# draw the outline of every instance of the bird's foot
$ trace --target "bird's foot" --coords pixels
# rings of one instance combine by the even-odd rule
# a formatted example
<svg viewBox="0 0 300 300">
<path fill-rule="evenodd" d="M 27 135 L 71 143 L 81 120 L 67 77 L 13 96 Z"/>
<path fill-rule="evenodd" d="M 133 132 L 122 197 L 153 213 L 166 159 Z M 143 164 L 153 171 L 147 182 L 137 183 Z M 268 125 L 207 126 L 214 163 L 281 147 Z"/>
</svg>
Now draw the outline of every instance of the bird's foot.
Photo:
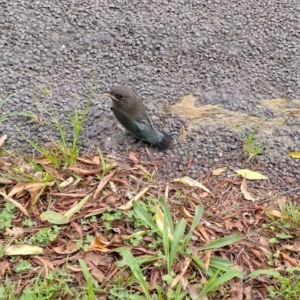
<svg viewBox="0 0 300 300">
<path fill-rule="evenodd" d="M 125 136 L 126 134 L 127 133 L 125 128 L 117 121 L 115 121 L 115 125 L 122 131 Z"/>
</svg>

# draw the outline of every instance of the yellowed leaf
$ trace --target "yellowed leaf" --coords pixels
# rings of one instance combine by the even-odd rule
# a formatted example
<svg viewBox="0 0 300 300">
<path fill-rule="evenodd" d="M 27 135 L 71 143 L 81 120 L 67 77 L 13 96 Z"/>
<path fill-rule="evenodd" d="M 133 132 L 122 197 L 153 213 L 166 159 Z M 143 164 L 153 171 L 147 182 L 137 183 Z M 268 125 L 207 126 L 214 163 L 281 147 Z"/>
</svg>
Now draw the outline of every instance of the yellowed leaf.
<svg viewBox="0 0 300 300">
<path fill-rule="evenodd" d="M 238 169 L 240 170 L 236 170 L 236 173 L 247 179 L 252 180 L 258 180 L 267 179 L 269 178 L 265 176 L 260 173 L 256 172 L 246 169 Z"/>
<path fill-rule="evenodd" d="M 246 178 L 243 178 L 243 180 L 241 186 L 241 191 L 243 195 L 246 200 L 255 201 L 255 200 L 248 191 L 247 188 Z"/>
<path fill-rule="evenodd" d="M 146 187 L 129 201 L 123 205 L 119 206 L 118 209 L 123 210 L 128 210 L 132 208 L 132 202 L 134 201 L 138 201 L 149 189 L 149 187 Z"/>
<path fill-rule="evenodd" d="M 293 158 L 300 158 L 300 152 L 298 151 L 291 151 L 290 153 L 289 151 L 289 156 Z"/>
<path fill-rule="evenodd" d="M 280 218 L 284 218 L 285 216 L 283 213 L 277 210 L 269 209 L 264 209 L 265 212 L 273 216 Z"/>
<path fill-rule="evenodd" d="M 193 179 L 187 176 L 185 176 L 177 179 L 173 179 L 172 182 L 178 182 L 188 186 L 195 187 L 199 188 L 213 195 L 207 188 L 200 183 Z"/>
<path fill-rule="evenodd" d="M 31 255 L 42 254 L 43 252 L 43 248 L 35 246 L 24 244 L 20 244 L 16 245 L 9 245 L 4 248 L 5 255 Z"/>
<path fill-rule="evenodd" d="M 64 181 L 59 184 L 59 187 L 64 188 L 71 184 L 74 180 L 74 178 L 73 177 L 69 177 L 68 179 Z"/>
<path fill-rule="evenodd" d="M 224 167 L 220 168 L 213 170 L 212 175 L 217 176 L 221 174 L 227 170 L 227 167 Z"/>
<path fill-rule="evenodd" d="M 163 232 L 164 222 L 164 215 L 161 209 L 157 206 L 156 211 L 155 217 L 156 223 L 158 227 L 161 231 L 162 232 Z M 168 236 L 170 240 L 173 240 L 173 236 L 171 232 L 170 228 L 168 224 L 166 224 L 168 233 Z"/>
</svg>

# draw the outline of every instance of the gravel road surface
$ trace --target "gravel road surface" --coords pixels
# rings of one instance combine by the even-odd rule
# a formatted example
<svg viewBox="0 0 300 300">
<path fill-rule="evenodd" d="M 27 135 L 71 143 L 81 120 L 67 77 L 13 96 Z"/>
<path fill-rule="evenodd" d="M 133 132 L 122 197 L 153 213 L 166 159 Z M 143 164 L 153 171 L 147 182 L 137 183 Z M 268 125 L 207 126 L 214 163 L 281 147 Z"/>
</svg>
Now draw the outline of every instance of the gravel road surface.
<svg viewBox="0 0 300 300">
<path fill-rule="evenodd" d="M 300 2 L 296 0 L 212 0 L 190 1 L 186 0 L 98 1 L 22 1 L 10 0 L 0 2 L 0 100 L 18 92 L 2 108 L 1 115 L 24 110 L 33 112 L 49 123 L 43 124 L 31 123 L 24 117 L 12 117 L 0 124 L 0 135 L 8 134 L 11 148 L 30 152 L 31 148 L 17 130 L 21 130 L 28 138 L 45 141 L 56 134 L 38 103 L 54 109 L 62 122 L 66 125 L 75 107 L 82 109 L 85 105 L 94 70 L 98 69 L 91 107 L 83 129 L 83 150 L 98 145 L 106 152 L 124 155 L 130 149 L 144 153 L 144 144 L 126 137 L 116 128 L 110 108 L 110 101 L 101 94 L 114 84 L 127 84 L 133 86 L 143 98 L 155 125 L 175 138 L 175 147 L 164 154 L 153 154 L 163 156 L 167 162 L 163 171 L 170 176 L 178 176 L 186 167 L 192 156 L 192 162 L 186 174 L 195 178 L 208 176 L 213 169 L 222 166 L 229 166 L 229 172 L 244 167 L 264 171 L 271 181 L 285 189 L 293 189 L 300 184 L 300 162 L 287 156 L 290 150 L 300 150 L 300 108 L 295 100 L 300 100 Z M 222 106 L 226 110 L 245 114 L 263 119 L 267 122 L 278 116 L 281 112 L 261 104 L 263 99 L 285 99 L 285 105 L 281 108 L 291 110 L 283 125 L 264 135 L 261 131 L 265 144 L 264 153 L 249 163 L 243 154 L 243 140 L 241 133 L 225 125 L 222 118 L 218 119 L 214 126 L 201 125 L 188 131 L 186 144 L 180 137 L 180 130 L 184 124 L 188 128 L 190 124 L 183 118 L 171 112 L 171 107 L 187 94 L 195 95 L 197 108 L 209 104 Z M 297 179 L 290 187 L 286 183 L 286 177 Z"/>
</svg>

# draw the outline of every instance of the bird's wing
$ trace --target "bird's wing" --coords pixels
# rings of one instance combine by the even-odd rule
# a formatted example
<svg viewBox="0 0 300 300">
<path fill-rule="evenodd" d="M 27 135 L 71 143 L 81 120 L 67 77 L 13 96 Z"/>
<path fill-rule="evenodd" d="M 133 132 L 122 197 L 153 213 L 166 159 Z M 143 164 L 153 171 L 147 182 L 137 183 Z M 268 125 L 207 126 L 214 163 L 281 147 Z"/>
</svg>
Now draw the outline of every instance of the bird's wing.
<svg viewBox="0 0 300 300">
<path fill-rule="evenodd" d="M 154 144 L 158 143 L 162 139 L 162 135 L 159 131 L 152 127 L 152 125 L 148 119 L 144 117 L 142 119 L 141 117 L 135 118 L 121 111 L 114 108 L 112 108 L 112 110 L 115 116 L 120 123 L 124 126 L 127 131 L 137 138 L 148 142 Z"/>
</svg>

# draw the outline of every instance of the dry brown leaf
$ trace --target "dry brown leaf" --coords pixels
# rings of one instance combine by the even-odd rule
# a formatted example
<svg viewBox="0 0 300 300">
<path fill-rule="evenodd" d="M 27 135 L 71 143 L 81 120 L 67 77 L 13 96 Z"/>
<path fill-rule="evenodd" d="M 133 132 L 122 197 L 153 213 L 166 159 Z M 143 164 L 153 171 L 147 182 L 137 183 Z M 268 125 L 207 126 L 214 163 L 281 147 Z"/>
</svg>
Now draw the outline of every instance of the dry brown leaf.
<svg viewBox="0 0 300 300">
<path fill-rule="evenodd" d="M 280 252 L 280 253 L 284 259 L 285 260 L 287 261 L 292 265 L 296 267 L 299 267 L 300 265 L 296 259 L 290 257 L 290 256 L 283 252 Z"/>
<path fill-rule="evenodd" d="M 243 195 L 246 200 L 255 201 L 255 200 L 248 191 L 247 188 L 246 178 L 243 178 L 243 180 L 241 184 L 241 191 Z"/>
<path fill-rule="evenodd" d="M 160 275 L 160 271 L 157 269 L 155 269 L 151 271 L 149 286 L 150 287 L 148 287 L 151 292 L 153 290 L 156 289 L 156 285 L 158 281 L 158 280 L 161 276 Z"/>
<path fill-rule="evenodd" d="M 129 159 L 136 163 L 140 162 L 139 161 L 138 157 L 139 157 L 138 153 L 131 151 L 130 150 L 128 155 Z"/>
<path fill-rule="evenodd" d="M 110 250 L 106 248 L 106 247 L 111 243 L 104 240 L 100 240 L 102 239 L 95 237 L 91 244 L 90 243 L 89 250 L 92 251 L 109 252 Z"/>
<path fill-rule="evenodd" d="M 211 258 L 212 250 L 205 250 L 204 253 L 203 259 L 204 265 L 206 270 L 208 270 L 210 264 Z"/>
<path fill-rule="evenodd" d="M 0 184 L 5 184 L 3 185 L 10 184 L 11 184 L 15 181 L 12 180 L 0 177 Z"/>
<path fill-rule="evenodd" d="M 259 243 L 257 245 L 265 254 L 268 259 L 272 256 L 272 252 L 270 248 L 270 244 L 268 240 L 264 237 L 261 236 L 259 240 Z"/>
<path fill-rule="evenodd" d="M 93 199 L 97 198 L 100 192 L 110 180 L 115 174 L 116 172 L 116 170 L 114 171 L 102 178 L 98 185 L 96 190 L 93 196 Z"/>
<path fill-rule="evenodd" d="M 4 144 L 5 140 L 7 139 L 7 135 L 4 135 L 0 137 L 0 149 Z"/>
<path fill-rule="evenodd" d="M 237 278 L 233 281 L 231 281 L 230 298 L 232 300 L 243 300 L 243 282 L 242 280 Z"/>
<path fill-rule="evenodd" d="M 152 175 L 148 172 L 148 171 L 144 166 L 140 164 L 136 164 L 135 167 L 142 171 L 144 173 L 150 176 Z"/>
<path fill-rule="evenodd" d="M 8 270 L 11 276 L 11 274 L 10 263 L 6 260 L 1 260 L 0 263 L 0 278 L 3 278 L 6 272 L 6 270 Z"/>
<path fill-rule="evenodd" d="M 286 249 L 290 251 L 297 252 L 299 252 L 300 250 L 300 240 L 296 240 L 293 245 L 284 245 L 283 244 L 282 249 Z"/>
<path fill-rule="evenodd" d="M 89 175 L 96 174 L 102 171 L 102 167 L 98 166 L 99 167 L 96 167 L 92 169 L 84 169 L 76 167 L 72 167 L 68 168 L 70 170 L 79 175 Z"/>
<path fill-rule="evenodd" d="M 59 172 L 55 169 L 49 166 L 45 165 L 42 166 L 46 173 L 50 174 L 51 175 L 55 178 L 61 181 L 64 181 L 64 179 Z"/>
<path fill-rule="evenodd" d="M 105 274 L 97 268 L 92 268 L 91 273 L 94 277 L 99 283 L 103 283 L 105 276 Z"/>
<path fill-rule="evenodd" d="M 27 191 L 34 192 L 39 192 L 41 188 L 42 188 L 46 185 L 49 186 L 53 186 L 54 184 L 54 182 L 40 183 L 29 183 L 19 182 L 12 188 L 8 195 L 10 197 L 21 192 L 25 190 Z"/>
<path fill-rule="evenodd" d="M 217 176 L 221 174 L 227 170 L 227 167 L 224 167 L 220 168 L 213 170 L 212 175 Z"/>
<path fill-rule="evenodd" d="M 185 259 L 180 272 L 174 279 L 170 285 L 171 288 L 175 287 L 184 275 L 188 268 L 190 264 L 191 260 L 192 259 L 188 257 L 186 258 Z"/>
<path fill-rule="evenodd" d="M 29 217 L 29 214 L 24 206 L 23 207 L 20 203 L 9 196 L 7 195 L 5 191 L 1 192 L 0 191 L 0 195 L 2 195 L 5 200 L 11 203 L 16 207 L 25 215 L 28 217 Z"/>
<path fill-rule="evenodd" d="M 57 253 L 60 254 L 70 254 L 78 251 L 77 245 L 75 241 L 69 240 L 66 244 L 62 244 L 61 246 L 51 248 Z"/>
<path fill-rule="evenodd" d="M 24 229 L 20 227 L 13 227 L 12 229 L 6 228 L 5 229 L 5 235 L 16 238 L 22 236 L 24 233 Z"/>
<path fill-rule="evenodd" d="M 77 160 L 85 164 L 92 165 L 99 165 L 100 163 L 100 161 L 99 156 L 94 156 L 92 160 L 87 158 L 81 157 L 77 157 Z"/>
</svg>

